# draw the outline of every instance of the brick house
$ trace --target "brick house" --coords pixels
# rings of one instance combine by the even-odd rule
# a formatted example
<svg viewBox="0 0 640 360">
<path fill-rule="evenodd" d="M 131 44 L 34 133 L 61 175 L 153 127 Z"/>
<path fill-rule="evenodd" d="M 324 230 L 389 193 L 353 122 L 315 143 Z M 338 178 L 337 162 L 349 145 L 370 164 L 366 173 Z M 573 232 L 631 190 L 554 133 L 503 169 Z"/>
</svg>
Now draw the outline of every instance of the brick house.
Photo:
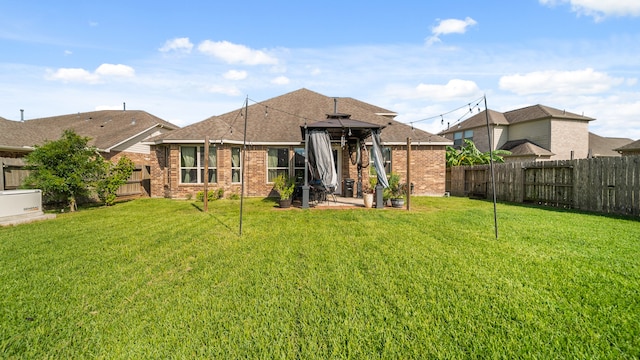
<svg viewBox="0 0 640 360">
<path fill-rule="evenodd" d="M 505 161 L 565 160 L 575 158 L 587 158 L 590 152 L 589 123 L 595 119 L 542 105 L 535 105 L 502 113 L 492 110 L 488 110 L 488 117 L 491 130 L 493 150 L 500 149 L 512 151 L 512 155 L 505 157 Z M 486 111 L 482 111 L 466 120 L 449 128 L 439 134 L 454 141 L 454 146 L 462 145 L 464 139 L 472 140 L 481 152 L 489 151 L 488 133 L 486 128 L 487 118 Z"/>
<path fill-rule="evenodd" d="M 25 166 L 23 157 L 33 150 L 35 145 L 41 145 L 46 142 L 60 139 L 65 129 L 71 129 L 79 135 L 90 138 L 89 145 L 95 146 L 103 157 L 108 160 L 117 161 L 121 156 L 125 155 L 135 163 L 139 180 L 149 182 L 149 174 L 156 162 L 148 144 L 142 143 L 145 139 L 175 130 L 177 126 L 144 111 L 134 110 L 105 110 L 33 119 L 24 121 L 13 121 L 0 118 L 0 165 L 2 169 L 0 180 L 0 190 L 15 189 L 27 174 L 26 170 L 21 169 Z M 140 188 L 142 195 L 154 196 L 147 185 Z"/>
<path fill-rule="evenodd" d="M 251 104 L 247 107 L 218 116 L 214 116 L 178 130 L 150 139 L 158 166 L 151 170 L 151 193 L 157 195 L 161 193 L 170 198 L 182 198 L 193 196 L 203 189 L 204 161 L 209 160 L 209 189 L 224 189 L 225 194 L 240 194 L 242 177 L 245 173 L 245 194 L 249 196 L 273 196 L 273 179 L 281 172 L 300 179 L 304 174 L 304 141 L 301 129 L 304 125 L 325 120 L 332 113 L 348 114 L 352 119 L 377 125 L 384 126 L 381 135 L 386 171 L 397 172 L 405 182 L 407 170 L 407 138 L 411 139 L 411 178 L 415 195 L 442 195 L 445 190 L 445 147 L 453 143 L 440 136 L 416 129 L 394 120 L 396 113 L 352 98 L 338 98 L 330 97 L 305 89 L 301 89 L 268 100 Z M 354 153 L 348 144 L 350 130 L 345 128 L 345 142 L 339 139 L 332 138 L 332 146 L 339 182 L 337 193 L 341 193 L 344 179 L 357 179 L 357 167 L 351 160 Z M 204 140 L 208 135 L 210 143 L 209 155 L 204 155 Z M 368 184 L 369 171 L 362 171 L 362 184 Z M 246 149 L 243 147 L 246 134 Z"/>
</svg>

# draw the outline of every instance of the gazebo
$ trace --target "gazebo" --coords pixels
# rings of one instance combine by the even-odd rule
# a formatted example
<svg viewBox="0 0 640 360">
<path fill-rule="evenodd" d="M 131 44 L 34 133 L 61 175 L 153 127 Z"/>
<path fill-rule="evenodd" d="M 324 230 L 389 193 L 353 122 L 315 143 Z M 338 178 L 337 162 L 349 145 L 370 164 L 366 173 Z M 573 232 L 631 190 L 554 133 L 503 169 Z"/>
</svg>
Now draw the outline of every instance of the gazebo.
<svg viewBox="0 0 640 360">
<path fill-rule="evenodd" d="M 380 144 L 380 134 L 384 126 L 352 119 L 349 114 L 337 113 L 327 114 L 326 120 L 302 126 L 301 129 L 305 144 L 305 169 L 304 184 L 302 188 L 302 208 L 309 208 L 309 173 L 311 173 L 313 180 L 318 182 L 329 191 L 337 187 L 337 174 L 331 148 L 331 142 L 339 139 L 342 146 L 348 146 L 357 152 L 358 170 L 358 195 L 361 195 L 362 183 L 362 162 L 365 139 L 371 137 L 372 147 L 372 156 L 378 179 L 378 186 L 381 191 L 375 191 L 378 195 L 377 206 L 382 205 L 382 189 L 388 187 L 388 183 L 385 172 Z"/>
</svg>

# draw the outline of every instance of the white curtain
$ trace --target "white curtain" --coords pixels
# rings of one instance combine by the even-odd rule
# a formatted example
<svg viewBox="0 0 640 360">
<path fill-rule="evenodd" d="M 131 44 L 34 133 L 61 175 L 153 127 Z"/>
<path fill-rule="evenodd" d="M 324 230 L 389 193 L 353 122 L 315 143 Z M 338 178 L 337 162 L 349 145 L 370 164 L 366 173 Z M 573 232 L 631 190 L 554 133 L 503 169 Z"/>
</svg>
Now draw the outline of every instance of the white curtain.
<svg viewBox="0 0 640 360">
<path fill-rule="evenodd" d="M 330 137 L 328 131 L 324 130 L 311 130 L 309 136 L 310 140 L 309 153 L 309 158 L 311 170 L 313 177 L 321 181 L 322 185 L 328 189 L 331 188 L 336 189 L 338 184 L 337 174 L 335 168 L 335 163 L 331 147 Z"/>
<path fill-rule="evenodd" d="M 385 188 L 389 188 L 389 185 L 384 164 L 384 159 L 382 155 L 381 149 L 380 130 L 373 130 L 371 135 L 372 139 L 372 155 L 376 172 L 377 172 L 378 182 L 381 185 Z"/>
<path fill-rule="evenodd" d="M 186 168 L 193 168 L 195 164 L 196 154 L 196 147 L 181 147 L 182 162 L 182 166 Z M 183 174 L 182 183 L 191 183 L 191 173 L 192 169 L 183 169 Z"/>
</svg>

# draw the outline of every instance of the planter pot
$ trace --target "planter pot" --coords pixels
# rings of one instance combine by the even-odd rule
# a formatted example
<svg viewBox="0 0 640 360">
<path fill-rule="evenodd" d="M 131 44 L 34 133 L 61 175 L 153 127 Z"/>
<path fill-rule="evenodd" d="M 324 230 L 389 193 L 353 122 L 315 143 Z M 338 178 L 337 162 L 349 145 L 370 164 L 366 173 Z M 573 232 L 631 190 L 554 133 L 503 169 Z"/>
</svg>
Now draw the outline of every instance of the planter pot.
<svg viewBox="0 0 640 360">
<path fill-rule="evenodd" d="M 372 208 L 373 204 L 373 194 L 371 193 L 366 193 L 363 195 L 364 199 L 364 206 L 367 208 Z"/>
<path fill-rule="evenodd" d="M 404 199 L 391 199 L 392 207 L 396 208 L 400 208 L 404 206 Z"/>
<path fill-rule="evenodd" d="M 287 208 L 291 207 L 292 200 L 290 199 L 280 199 L 279 202 L 279 207 L 282 208 Z"/>
</svg>

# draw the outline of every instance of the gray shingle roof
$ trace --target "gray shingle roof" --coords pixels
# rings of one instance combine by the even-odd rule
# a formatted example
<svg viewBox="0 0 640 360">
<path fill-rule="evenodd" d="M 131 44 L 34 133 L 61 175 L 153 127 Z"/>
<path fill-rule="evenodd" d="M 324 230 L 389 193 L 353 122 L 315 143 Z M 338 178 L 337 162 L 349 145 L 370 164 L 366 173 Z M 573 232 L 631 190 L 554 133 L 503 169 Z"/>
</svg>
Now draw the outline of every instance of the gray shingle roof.
<svg viewBox="0 0 640 360">
<path fill-rule="evenodd" d="M 511 154 L 504 157 L 536 156 L 551 156 L 556 155 L 548 150 L 526 139 L 522 139 L 520 140 L 514 140 L 506 142 L 500 149 L 503 150 L 507 150 L 511 152 Z"/>
<path fill-rule="evenodd" d="M 247 143 L 298 144 L 302 142 L 300 126 L 325 120 L 328 114 L 334 113 L 334 99 L 337 99 L 337 108 L 340 113 L 350 114 L 352 119 L 379 125 L 385 127 L 381 134 L 382 141 L 387 144 L 394 143 L 405 143 L 408 136 L 415 143 L 452 144 L 450 140 L 412 127 L 381 115 L 378 113 L 390 114 L 394 112 L 350 98 L 339 98 L 329 97 L 303 88 L 286 94 L 263 101 L 251 104 L 248 108 L 247 129 Z M 200 122 L 152 139 L 157 143 L 173 143 L 201 141 L 209 134 L 211 141 L 243 141 L 245 108 L 242 108 L 225 114 L 211 117 Z"/>
<path fill-rule="evenodd" d="M 589 148 L 592 156 L 596 157 L 605 156 L 621 156 L 615 149 L 622 147 L 633 142 L 633 139 L 623 138 L 619 138 L 603 137 L 590 132 L 589 135 Z"/>
<path fill-rule="evenodd" d="M 616 151 L 623 151 L 640 150 L 640 140 L 635 140 L 637 141 L 634 141 L 625 145 L 614 149 Z"/>
<path fill-rule="evenodd" d="M 81 113 L 49 117 L 23 121 L 14 121 L 4 120 L 0 121 L 0 147 L 30 148 L 36 145 L 41 145 L 47 141 L 52 141 L 60 138 L 64 130 L 71 129 L 80 135 L 91 138 L 88 144 L 102 150 L 107 150 L 153 127 L 162 127 L 175 130 L 179 127 L 144 111 L 136 110 L 104 110 L 98 111 Z"/>
</svg>

